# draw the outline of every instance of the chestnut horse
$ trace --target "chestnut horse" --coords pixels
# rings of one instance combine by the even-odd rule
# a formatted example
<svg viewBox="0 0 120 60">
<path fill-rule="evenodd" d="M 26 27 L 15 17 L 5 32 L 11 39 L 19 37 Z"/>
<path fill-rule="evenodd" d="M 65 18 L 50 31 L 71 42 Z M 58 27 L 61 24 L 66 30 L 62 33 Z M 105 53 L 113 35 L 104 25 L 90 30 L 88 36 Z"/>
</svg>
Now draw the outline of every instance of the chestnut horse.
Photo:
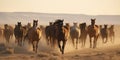
<svg viewBox="0 0 120 60">
<path fill-rule="evenodd" d="M 95 25 L 95 20 L 97 19 L 91 19 L 91 25 L 90 25 L 87 27 L 88 31 L 87 29 L 90 40 L 90 48 L 96 48 L 98 38 L 100 33 L 100 29 L 99 29 L 98 25 Z M 92 45 L 92 38 L 94 38 L 93 43 Z"/>
<path fill-rule="evenodd" d="M 29 42 L 30 43 L 31 43 L 33 47 L 33 51 L 35 51 L 37 53 L 38 44 L 40 39 L 41 39 L 41 35 L 42 33 L 41 29 L 37 27 L 38 25 L 38 20 L 33 20 L 33 27 L 30 28 L 27 33 L 26 38 L 28 38 Z"/>
</svg>

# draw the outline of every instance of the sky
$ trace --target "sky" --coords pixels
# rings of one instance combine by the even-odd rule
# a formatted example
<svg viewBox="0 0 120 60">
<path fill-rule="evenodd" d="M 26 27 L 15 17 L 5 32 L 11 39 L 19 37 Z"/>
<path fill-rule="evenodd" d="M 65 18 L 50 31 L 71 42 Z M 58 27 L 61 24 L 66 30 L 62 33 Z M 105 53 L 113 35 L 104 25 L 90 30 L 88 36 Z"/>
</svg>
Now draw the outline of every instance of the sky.
<svg viewBox="0 0 120 60">
<path fill-rule="evenodd" d="M 60 13 L 75 14 L 80 14 L 95 15 L 120 15 L 120 0 L 0 0 L 0 12 L 32 12 L 47 13 Z"/>
</svg>

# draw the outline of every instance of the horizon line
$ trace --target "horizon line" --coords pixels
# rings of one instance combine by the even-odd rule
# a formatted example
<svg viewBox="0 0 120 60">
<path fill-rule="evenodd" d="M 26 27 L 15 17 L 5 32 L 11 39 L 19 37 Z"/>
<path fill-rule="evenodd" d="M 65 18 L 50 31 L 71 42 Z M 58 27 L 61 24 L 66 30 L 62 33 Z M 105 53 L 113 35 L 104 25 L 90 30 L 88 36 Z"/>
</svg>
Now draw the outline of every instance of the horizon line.
<svg viewBox="0 0 120 60">
<path fill-rule="evenodd" d="M 93 16 L 106 15 L 120 15 L 120 14 L 97 14 L 99 15 L 93 14 L 89 14 L 77 13 L 54 13 L 50 12 L 52 13 L 42 12 L 23 12 L 25 11 L 21 12 L 23 11 L 19 12 L 21 11 L 11 12 L 6 12 L 0 11 L 0 13 L 36 13 L 49 14 L 63 14 L 67 15 L 71 14 L 76 15 L 89 15 Z"/>
</svg>

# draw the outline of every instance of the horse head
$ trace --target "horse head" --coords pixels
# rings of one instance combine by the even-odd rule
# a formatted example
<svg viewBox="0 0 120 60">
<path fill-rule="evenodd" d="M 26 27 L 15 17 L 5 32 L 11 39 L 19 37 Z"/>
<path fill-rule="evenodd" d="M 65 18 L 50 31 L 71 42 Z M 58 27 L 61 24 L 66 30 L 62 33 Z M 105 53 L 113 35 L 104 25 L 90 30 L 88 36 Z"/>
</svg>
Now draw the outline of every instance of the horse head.
<svg viewBox="0 0 120 60">
<path fill-rule="evenodd" d="M 104 27 L 106 30 L 108 25 L 106 24 L 105 24 Z"/>
<path fill-rule="evenodd" d="M 4 27 L 6 30 L 8 28 L 8 24 L 5 24 Z"/>
<path fill-rule="evenodd" d="M 18 23 L 18 27 L 22 26 L 21 22 L 16 22 Z"/>
<path fill-rule="evenodd" d="M 57 19 L 54 23 L 54 25 L 61 27 L 63 26 L 63 23 L 64 19 Z"/>
<path fill-rule="evenodd" d="M 86 23 L 81 23 L 80 25 L 80 29 L 85 29 L 86 27 Z"/>
<path fill-rule="evenodd" d="M 53 22 L 49 22 L 50 27 L 52 24 L 53 26 Z"/>
<path fill-rule="evenodd" d="M 96 18 L 92 19 L 91 20 L 91 24 L 94 25 L 95 25 L 95 22 Z"/>
<path fill-rule="evenodd" d="M 38 23 L 38 20 L 33 20 L 33 27 L 37 27 Z"/>
</svg>

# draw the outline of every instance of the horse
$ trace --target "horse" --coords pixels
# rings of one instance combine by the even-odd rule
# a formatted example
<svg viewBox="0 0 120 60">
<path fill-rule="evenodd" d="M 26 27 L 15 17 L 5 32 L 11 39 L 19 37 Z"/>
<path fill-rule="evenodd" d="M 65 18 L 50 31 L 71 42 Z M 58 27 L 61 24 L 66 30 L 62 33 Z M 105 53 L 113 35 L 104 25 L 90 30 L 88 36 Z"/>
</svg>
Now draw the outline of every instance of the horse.
<svg viewBox="0 0 120 60">
<path fill-rule="evenodd" d="M 67 40 L 68 36 L 68 32 L 69 33 L 68 29 L 63 26 L 63 21 L 65 21 L 61 19 L 57 19 L 54 23 L 53 26 L 57 27 L 55 29 L 56 34 L 55 34 L 57 42 L 58 42 L 58 46 L 60 50 L 61 53 L 64 54 L 64 51 L 66 43 L 68 39 Z M 62 43 L 62 44 L 59 43 L 63 42 Z M 62 45 L 62 46 L 61 47 L 61 45 Z"/>
<path fill-rule="evenodd" d="M 14 31 L 13 27 L 8 25 L 9 24 L 5 24 L 4 26 L 3 35 L 6 41 L 6 43 L 9 43 L 9 40 L 13 37 L 13 33 Z"/>
<path fill-rule="evenodd" d="M 33 47 L 33 51 L 37 53 L 38 44 L 40 39 L 41 39 L 42 33 L 41 29 L 37 27 L 38 25 L 38 20 L 33 20 L 33 25 L 28 31 L 26 35 L 26 39 L 27 37 L 29 41 L 29 43 L 31 43 Z"/>
<path fill-rule="evenodd" d="M 111 42 L 114 42 L 115 37 L 114 26 L 115 25 L 111 25 L 108 29 L 109 31 L 109 35 Z"/>
<path fill-rule="evenodd" d="M 71 27 L 70 30 L 70 34 L 72 41 L 74 47 L 76 45 L 76 50 L 78 48 L 78 44 L 80 35 L 80 30 L 78 26 L 77 27 L 77 23 L 72 23 L 75 25 Z M 74 42 L 76 38 L 76 44 Z"/>
<path fill-rule="evenodd" d="M 0 26 L 0 39 L 3 35 L 3 30 Z"/>
<path fill-rule="evenodd" d="M 50 22 L 49 21 L 49 25 L 45 27 L 45 29 L 46 41 L 49 46 L 50 43 L 52 48 L 52 32 L 54 35 L 54 32 L 52 28 L 53 27 L 52 24 L 54 23 Z"/>
<path fill-rule="evenodd" d="M 108 32 L 109 34 L 107 26 L 109 25 L 104 25 L 104 28 L 101 28 L 100 32 L 102 39 L 103 43 L 107 43 L 108 39 Z M 104 40 L 105 39 L 107 40 Z"/>
<path fill-rule="evenodd" d="M 17 42 L 19 46 L 22 46 L 22 44 L 25 32 L 24 34 L 25 29 L 22 27 L 22 26 L 21 22 L 17 22 L 17 25 L 15 25 L 14 32 L 15 38 L 15 42 Z"/>
<path fill-rule="evenodd" d="M 81 33 L 80 35 L 80 39 L 82 43 L 82 47 L 86 47 L 85 46 L 87 35 L 87 28 L 86 23 L 82 23 L 79 25 Z"/>
<path fill-rule="evenodd" d="M 88 32 L 87 32 L 89 36 L 90 40 L 90 48 L 96 48 L 97 42 L 100 32 L 99 26 L 97 25 L 95 25 L 95 20 L 97 19 L 91 19 L 91 25 L 88 26 L 87 29 Z M 92 42 L 92 38 L 94 38 L 93 45 Z"/>
</svg>

